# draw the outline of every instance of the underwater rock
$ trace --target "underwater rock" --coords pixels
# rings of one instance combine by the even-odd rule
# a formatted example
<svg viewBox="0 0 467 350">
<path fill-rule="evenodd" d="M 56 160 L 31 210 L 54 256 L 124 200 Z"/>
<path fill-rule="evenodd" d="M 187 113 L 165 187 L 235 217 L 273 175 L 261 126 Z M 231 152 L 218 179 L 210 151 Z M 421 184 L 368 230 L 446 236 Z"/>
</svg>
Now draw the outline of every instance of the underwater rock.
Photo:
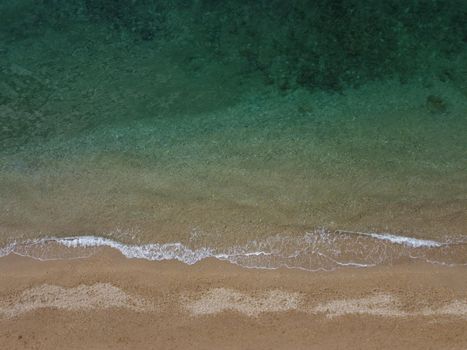
<svg viewBox="0 0 467 350">
<path fill-rule="evenodd" d="M 426 100 L 426 106 L 428 110 L 432 113 L 442 113 L 446 112 L 447 108 L 447 103 L 442 97 L 433 95 L 429 95 Z"/>
</svg>

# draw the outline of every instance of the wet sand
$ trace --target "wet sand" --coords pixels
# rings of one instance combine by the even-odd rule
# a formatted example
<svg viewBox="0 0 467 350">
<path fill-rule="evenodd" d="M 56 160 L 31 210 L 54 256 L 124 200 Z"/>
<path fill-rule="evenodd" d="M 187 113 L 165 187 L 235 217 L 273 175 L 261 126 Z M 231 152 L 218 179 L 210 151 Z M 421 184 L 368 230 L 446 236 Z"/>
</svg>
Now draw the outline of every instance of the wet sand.
<svg viewBox="0 0 467 350">
<path fill-rule="evenodd" d="M 310 272 L 283 269 L 275 270 L 247 269 L 215 260 L 206 260 L 191 266 L 175 262 L 153 262 L 126 258 L 109 249 L 92 258 L 61 261 L 39 261 L 14 255 L 0 258 L 0 345 L 4 349 L 281 349 L 467 349 L 467 281 L 465 267 L 445 267 L 426 264 L 415 264 L 363 269 L 343 269 L 332 272 Z"/>
</svg>

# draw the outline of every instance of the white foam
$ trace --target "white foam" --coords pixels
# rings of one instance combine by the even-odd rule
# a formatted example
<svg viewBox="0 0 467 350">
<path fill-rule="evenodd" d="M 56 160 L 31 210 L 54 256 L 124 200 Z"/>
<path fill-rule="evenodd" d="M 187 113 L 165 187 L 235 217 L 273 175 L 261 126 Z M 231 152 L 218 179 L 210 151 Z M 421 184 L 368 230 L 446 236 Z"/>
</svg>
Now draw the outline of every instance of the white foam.
<svg viewBox="0 0 467 350">
<path fill-rule="evenodd" d="M 13 252 L 16 245 L 14 243 L 10 243 L 5 246 L 0 248 L 0 257 L 3 257 L 8 255 L 12 253 Z"/>
<path fill-rule="evenodd" d="M 389 241 L 393 243 L 400 244 L 415 248 L 419 248 L 424 247 L 431 248 L 440 247 L 444 245 L 444 244 L 433 240 L 429 240 L 419 239 L 401 236 L 398 236 L 390 234 L 384 234 L 370 233 L 369 235 L 374 238 Z"/>
<path fill-rule="evenodd" d="M 187 264 L 192 265 L 206 258 L 215 258 L 221 260 L 227 260 L 240 257 L 265 256 L 272 255 L 269 253 L 256 251 L 240 253 L 240 252 L 230 254 L 220 253 L 215 253 L 213 249 L 204 247 L 199 249 L 192 249 L 180 243 L 174 243 L 158 244 L 158 243 L 138 245 L 125 244 L 108 238 L 93 236 L 73 236 L 71 237 L 51 237 L 26 241 L 19 243 L 12 243 L 0 249 L 0 257 L 14 253 L 19 255 L 35 257 L 41 260 L 50 260 L 54 258 L 40 258 L 29 253 L 31 247 L 39 247 L 48 244 L 56 244 L 68 248 L 91 248 L 108 247 L 119 251 L 127 258 L 143 259 L 153 261 L 176 260 Z M 22 252 L 27 251 L 27 253 Z"/>
<path fill-rule="evenodd" d="M 170 260 L 177 260 L 185 263 L 191 265 L 206 258 L 213 256 L 212 250 L 208 248 L 204 248 L 193 250 L 180 243 L 155 244 L 135 245 L 128 245 L 106 238 L 91 236 L 82 236 L 78 237 L 56 238 L 48 239 L 66 247 L 73 248 L 84 247 L 82 248 L 95 247 L 109 247 L 119 251 L 128 258 L 135 258 L 155 261 Z"/>
<path fill-rule="evenodd" d="M 370 233 L 351 231 L 341 231 L 341 230 L 337 232 L 356 234 L 371 237 L 379 240 L 388 241 L 392 243 L 403 245 L 414 248 L 423 248 L 421 247 L 432 248 L 441 247 L 447 244 L 436 241 L 413 238 L 411 237 L 399 236 L 387 233 Z"/>
<path fill-rule="evenodd" d="M 107 247 L 120 251 L 125 257 L 155 261 L 176 260 L 191 265 L 207 258 L 213 258 L 250 268 L 274 269 L 281 268 L 293 268 L 311 271 L 326 270 L 333 270 L 339 267 L 351 267 L 362 268 L 393 262 L 402 257 L 421 259 L 433 263 L 441 263 L 445 261 L 455 266 L 457 262 L 451 263 L 448 251 L 443 251 L 440 261 L 431 261 L 433 254 L 437 254 L 437 248 L 444 247 L 449 244 L 430 240 L 426 240 L 383 233 L 366 233 L 362 232 L 317 230 L 298 237 L 279 235 L 270 237 L 260 241 L 253 241 L 241 246 L 236 246 L 225 249 L 210 247 L 193 248 L 180 243 L 125 244 L 109 238 L 93 236 L 54 237 L 11 243 L 0 249 L 0 257 L 12 254 L 27 256 L 40 260 L 79 258 L 89 257 L 100 247 Z"/>
</svg>

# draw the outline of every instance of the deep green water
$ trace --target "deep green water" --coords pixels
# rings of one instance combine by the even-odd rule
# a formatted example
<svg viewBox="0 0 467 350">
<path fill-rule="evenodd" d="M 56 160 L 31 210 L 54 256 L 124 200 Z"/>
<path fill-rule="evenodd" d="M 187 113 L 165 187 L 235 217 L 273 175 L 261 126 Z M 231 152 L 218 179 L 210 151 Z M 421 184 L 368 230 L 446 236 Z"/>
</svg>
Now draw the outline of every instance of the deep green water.
<svg viewBox="0 0 467 350">
<path fill-rule="evenodd" d="M 128 243 L 159 243 L 176 242 L 217 249 L 253 244 L 252 250 L 287 248 L 278 242 L 303 239 L 306 232 L 322 229 L 334 232 L 335 245 L 343 246 L 335 230 L 388 233 L 445 242 L 464 242 L 467 236 L 467 2 L 463 1 L 327 1 L 112 1 L 108 0 L 36 1 L 1 1 L 0 6 L 0 239 L 3 243 L 36 237 L 86 235 L 103 236 Z M 442 251 L 445 261 L 465 262 L 465 250 Z M 367 249 L 364 244 L 351 249 Z M 386 254 L 396 254 L 386 247 Z"/>
</svg>

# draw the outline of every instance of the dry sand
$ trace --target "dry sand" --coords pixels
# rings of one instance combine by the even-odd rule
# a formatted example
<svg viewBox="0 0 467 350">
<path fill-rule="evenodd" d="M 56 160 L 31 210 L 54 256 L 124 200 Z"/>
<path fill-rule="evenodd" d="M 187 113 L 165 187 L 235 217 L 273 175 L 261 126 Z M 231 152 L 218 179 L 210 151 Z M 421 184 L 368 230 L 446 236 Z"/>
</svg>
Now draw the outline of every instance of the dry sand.
<svg viewBox="0 0 467 350">
<path fill-rule="evenodd" d="M 317 273 L 289 270 L 262 270 L 244 269 L 227 263 L 211 260 L 189 266 L 174 262 L 154 262 L 126 259 L 114 251 L 108 250 L 93 258 L 63 261 L 39 261 L 17 256 L 0 258 L 0 349 L 285 349 L 467 349 L 467 269 L 463 267 L 444 267 L 425 264 L 366 269 L 346 269 L 334 272 Z"/>
</svg>

